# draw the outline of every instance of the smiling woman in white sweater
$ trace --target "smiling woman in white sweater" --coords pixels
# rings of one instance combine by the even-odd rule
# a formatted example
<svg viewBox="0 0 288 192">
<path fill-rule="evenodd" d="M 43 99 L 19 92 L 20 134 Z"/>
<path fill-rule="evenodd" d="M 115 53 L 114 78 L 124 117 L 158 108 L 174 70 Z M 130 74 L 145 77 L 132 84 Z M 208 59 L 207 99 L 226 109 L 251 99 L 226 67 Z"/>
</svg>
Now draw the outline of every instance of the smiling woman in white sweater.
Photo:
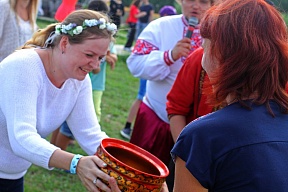
<svg viewBox="0 0 288 192">
<path fill-rule="evenodd" d="M 7 56 L 13 52 L 16 49 L 24 44 L 27 40 L 31 38 L 34 32 L 36 31 L 37 27 L 36 21 L 38 0 L 0 0 L 0 5 L 1 9 L 0 14 L 0 62 Z"/>
<path fill-rule="evenodd" d="M 97 12 L 86 10 L 80 10 L 72 13 L 60 24 L 53 24 L 35 33 L 32 39 L 28 41 L 24 47 L 4 59 L 0 64 L 0 133 L 0 191 L 23 191 L 23 177 L 32 163 L 50 170 L 54 167 L 68 170 L 72 173 L 76 173 L 89 191 L 95 191 L 97 186 L 103 190 L 120 192 L 115 180 L 99 169 L 107 165 L 94 154 L 102 139 L 108 137 L 100 128 L 93 106 L 91 84 L 88 73 L 99 66 L 101 59 L 105 56 L 110 43 L 116 30 L 116 26 L 108 20 L 106 16 Z M 44 139 L 48 135 L 61 125 L 66 120 L 77 141 L 89 156 L 84 157 L 61 150 Z M 111 189 L 105 186 L 98 178 L 109 182 Z"/>
</svg>

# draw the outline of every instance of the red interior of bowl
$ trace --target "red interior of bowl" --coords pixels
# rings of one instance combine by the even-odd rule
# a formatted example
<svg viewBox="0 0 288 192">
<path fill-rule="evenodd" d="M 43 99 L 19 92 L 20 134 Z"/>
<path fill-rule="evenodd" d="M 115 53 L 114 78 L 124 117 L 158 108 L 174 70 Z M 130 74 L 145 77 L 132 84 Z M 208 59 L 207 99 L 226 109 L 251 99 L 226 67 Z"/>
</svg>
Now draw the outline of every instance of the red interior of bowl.
<svg viewBox="0 0 288 192">
<path fill-rule="evenodd" d="M 131 169 L 151 176 L 155 176 L 160 178 L 164 178 L 168 176 L 169 172 L 169 171 L 166 165 L 159 159 L 147 151 L 131 143 L 118 139 L 111 138 L 107 138 L 102 140 L 101 145 L 102 148 L 109 157 L 116 161 L 121 165 L 131 168 Z"/>
</svg>

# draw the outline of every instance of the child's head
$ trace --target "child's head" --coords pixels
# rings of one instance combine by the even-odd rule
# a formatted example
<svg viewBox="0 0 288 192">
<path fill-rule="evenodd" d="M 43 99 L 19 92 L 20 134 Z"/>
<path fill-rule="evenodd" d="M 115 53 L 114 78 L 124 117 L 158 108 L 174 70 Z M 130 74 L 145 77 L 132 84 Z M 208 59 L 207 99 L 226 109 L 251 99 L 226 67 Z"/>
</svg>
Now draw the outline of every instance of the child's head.
<svg viewBox="0 0 288 192">
<path fill-rule="evenodd" d="M 88 5 L 88 9 L 96 11 L 98 11 L 102 12 L 107 13 L 109 12 L 109 8 L 107 4 L 102 0 L 95 0 L 91 1 Z"/>
<path fill-rule="evenodd" d="M 178 13 L 177 12 L 176 10 L 173 6 L 167 5 L 165 6 L 164 6 L 160 9 L 159 13 L 161 17 L 170 15 L 174 15 Z"/>
</svg>

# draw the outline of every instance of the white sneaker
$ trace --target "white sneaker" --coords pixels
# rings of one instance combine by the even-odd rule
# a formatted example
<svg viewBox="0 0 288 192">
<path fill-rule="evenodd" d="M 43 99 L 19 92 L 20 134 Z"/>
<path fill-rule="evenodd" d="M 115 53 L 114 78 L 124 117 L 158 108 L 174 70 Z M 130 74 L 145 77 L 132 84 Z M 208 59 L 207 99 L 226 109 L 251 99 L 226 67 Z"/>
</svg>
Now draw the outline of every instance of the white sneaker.
<svg viewBox="0 0 288 192">
<path fill-rule="evenodd" d="M 123 50 L 129 52 L 131 52 L 131 48 L 126 47 L 125 46 Z"/>
</svg>

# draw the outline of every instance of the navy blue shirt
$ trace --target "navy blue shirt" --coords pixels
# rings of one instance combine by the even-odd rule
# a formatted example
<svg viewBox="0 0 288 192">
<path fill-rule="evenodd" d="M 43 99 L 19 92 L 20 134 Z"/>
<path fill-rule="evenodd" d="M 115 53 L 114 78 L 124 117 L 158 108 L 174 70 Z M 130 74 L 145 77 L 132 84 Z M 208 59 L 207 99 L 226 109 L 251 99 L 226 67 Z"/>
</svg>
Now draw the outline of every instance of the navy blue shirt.
<svg viewBox="0 0 288 192">
<path fill-rule="evenodd" d="M 281 113 L 278 105 L 274 102 L 269 102 L 276 117 L 272 117 L 269 113 L 265 105 L 257 105 L 251 104 L 252 110 L 245 109 L 238 103 L 232 104 L 220 110 L 193 121 L 184 128 L 171 152 L 173 157 L 177 156 L 186 162 L 186 167 L 196 179 L 200 182 L 202 186 L 214 192 L 222 191 L 229 192 L 284 192 L 288 191 L 288 115 Z"/>
<path fill-rule="evenodd" d="M 138 20 L 142 23 L 149 23 L 150 21 L 149 22 L 150 13 L 153 9 L 154 11 L 154 8 L 152 4 L 147 4 L 149 5 L 144 5 L 140 6 L 140 12 L 146 12 L 146 15 L 142 17 L 141 16 Z"/>
</svg>

